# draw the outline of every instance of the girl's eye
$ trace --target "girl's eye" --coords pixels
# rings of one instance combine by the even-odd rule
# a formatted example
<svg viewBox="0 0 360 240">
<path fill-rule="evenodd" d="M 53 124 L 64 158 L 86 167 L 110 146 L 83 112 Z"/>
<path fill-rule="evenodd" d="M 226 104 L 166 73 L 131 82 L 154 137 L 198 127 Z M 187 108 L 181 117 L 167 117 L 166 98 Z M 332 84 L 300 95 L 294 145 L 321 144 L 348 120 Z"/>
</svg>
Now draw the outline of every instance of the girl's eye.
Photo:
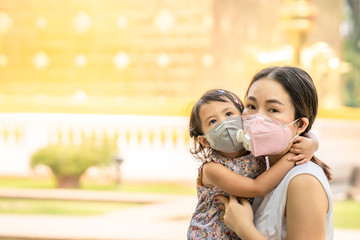
<svg viewBox="0 0 360 240">
<path fill-rule="evenodd" d="M 210 121 L 209 124 L 210 125 L 215 124 L 217 121 L 214 119 Z"/>
<path fill-rule="evenodd" d="M 228 112 L 227 111 L 226 116 L 230 116 L 234 114 L 232 112 Z"/>
</svg>

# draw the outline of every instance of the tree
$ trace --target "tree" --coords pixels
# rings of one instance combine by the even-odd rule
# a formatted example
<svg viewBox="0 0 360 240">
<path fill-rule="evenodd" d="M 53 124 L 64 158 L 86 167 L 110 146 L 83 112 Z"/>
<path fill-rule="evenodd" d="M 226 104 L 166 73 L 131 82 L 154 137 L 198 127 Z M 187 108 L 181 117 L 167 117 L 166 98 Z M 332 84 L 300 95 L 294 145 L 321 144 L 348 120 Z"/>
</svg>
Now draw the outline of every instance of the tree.
<svg viewBox="0 0 360 240">
<path fill-rule="evenodd" d="M 345 105 L 352 107 L 360 107 L 360 94 L 359 96 L 360 88 L 360 27 L 360 0 L 347 0 L 346 2 L 349 10 L 348 19 L 348 26 L 351 26 L 348 33 L 345 38 L 343 48 L 343 56 L 344 60 L 351 64 L 352 68 L 349 72 L 345 74 L 343 79 L 345 86 Z"/>
<path fill-rule="evenodd" d="M 110 144 L 103 144 L 99 146 L 92 144 L 84 144 L 82 145 L 50 145 L 40 149 L 33 154 L 31 158 L 31 168 L 41 164 L 48 166 L 52 171 L 56 178 L 57 182 L 57 187 L 63 187 L 78 188 L 81 175 L 90 167 L 93 166 L 107 165 L 111 163 L 116 152 L 115 146 Z"/>
</svg>

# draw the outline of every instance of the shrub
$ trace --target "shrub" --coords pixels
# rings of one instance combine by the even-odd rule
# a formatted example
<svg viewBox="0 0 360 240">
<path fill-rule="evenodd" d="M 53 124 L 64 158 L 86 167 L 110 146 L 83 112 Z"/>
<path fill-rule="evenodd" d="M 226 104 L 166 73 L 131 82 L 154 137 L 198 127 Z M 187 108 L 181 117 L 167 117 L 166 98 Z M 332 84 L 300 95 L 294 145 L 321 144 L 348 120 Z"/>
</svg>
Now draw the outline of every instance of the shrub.
<svg viewBox="0 0 360 240">
<path fill-rule="evenodd" d="M 56 178 L 58 187 L 79 187 L 79 180 L 81 176 L 89 167 L 94 166 L 109 165 L 113 160 L 114 154 L 116 153 L 116 149 L 113 145 L 105 144 L 98 146 L 90 144 L 85 144 L 81 145 L 50 145 L 40 149 L 33 154 L 31 158 L 31 167 L 33 168 L 41 164 L 48 166 L 52 171 Z"/>
</svg>

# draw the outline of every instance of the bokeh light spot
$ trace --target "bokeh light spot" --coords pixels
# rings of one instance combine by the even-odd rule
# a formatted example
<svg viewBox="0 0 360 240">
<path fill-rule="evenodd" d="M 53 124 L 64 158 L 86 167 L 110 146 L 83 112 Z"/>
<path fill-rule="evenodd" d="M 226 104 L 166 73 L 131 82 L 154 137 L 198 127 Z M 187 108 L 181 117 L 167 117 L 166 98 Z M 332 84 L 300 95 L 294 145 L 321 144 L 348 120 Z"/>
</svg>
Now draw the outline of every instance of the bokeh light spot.
<svg viewBox="0 0 360 240">
<path fill-rule="evenodd" d="M 122 51 L 118 53 L 117 53 L 114 58 L 113 61 L 114 65 L 119 69 L 123 69 L 127 68 L 130 63 L 130 57 L 126 54 L 127 53 Z"/>
<path fill-rule="evenodd" d="M 74 17 L 73 22 L 74 26 L 77 31 L 81 33 L 85 33 L 90 27 L 92 23 L 92 19 L 90 17 L 87 13 L 80 11 L 82 12 L 78 12 L 76 16 Z"/>
<path fill-rule="evenodd" d="M 0 12 L 0 34 L 4 34 L 12 27 L 13 21 L 9 16 L 8 14 L 4 12 Z"/>
<path fill-rule="evenodd" d="M 119 16 L 117 19 L 117 24 L 118 28 L 123 29 L 127 28 L 129 24 L 128 18 L 124 16 Z"/>
<path fill-rule="evenodd" d="M 78 54 L 75 58 L 75 65 L 79 67 L 84 67 L 86 66 L 88 62 L 88 58 L 83 54 Z"/>
<path fill-rule="evenodd" d="M 43 17 L 38 17 L 36 20 L 36 26 L 41 29 L 43 29 L 47 27 L 48 26 L 48 22 L 47 18 Z"/>
<path fill-rule="evenodd" d="M 168 66 L 170 62 L 170 56 L 169 58 L 168 54 L 162 53 L 158 55 L 157 58 L 157 65 L 160 67 L 164 68 Z"/>
<path fill-rule="evenodd" d="M 174 26 L 175 22 L 175 18 L 174 17 L 170 12 L 166 10 L 161 10 L 156 16 L 154 20 L 154 25 L 155 23 L 156 28 L 162 32 L 167 32 L 171 30 Z"/>
<path fill-rule="evenodd" d="M 8 57 L 6 55 L 2 54 L 0 54 L 0 67 L 4 67 L 8 65 Z"/>
<path fill-rule="evenodd" d="M 202 63 L 205 67 L 209 67 L 213 66 L 214 60 L 212 55 L 210 54 L 204 54 L 202 58 Z"/>
<path fill-rule="evenodd" d="M 40 69 L 44 69 L 50 64 L 50 60 L 46 53 L 42 51 L 36 53 L 33 58 L 33 64 L 34 64 L 36 68 Z"/>
</svg>

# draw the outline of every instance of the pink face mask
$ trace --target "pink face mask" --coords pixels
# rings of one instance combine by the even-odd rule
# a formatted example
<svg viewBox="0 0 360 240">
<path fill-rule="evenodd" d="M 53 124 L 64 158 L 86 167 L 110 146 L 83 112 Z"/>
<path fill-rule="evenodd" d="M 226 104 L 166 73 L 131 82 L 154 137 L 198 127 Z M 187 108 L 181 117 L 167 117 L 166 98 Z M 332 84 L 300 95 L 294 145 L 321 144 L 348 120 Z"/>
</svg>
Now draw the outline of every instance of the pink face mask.
<svg viewBox="0 0 360 240">
<path fill-rule="evenodd" d="M 287 148 L 288 144 L 294 140 L 298 135 L 292 136 L 292 131 L 288 126 L 298 121 L 298 119 L 290 123 L 286 124 L 282 122 L 268 117 L 264 115 L 257 114 L 251 115 L 243 116 L 243 123 L 244 129 L 238 131 L 238 141 L 243 143 L 244 147 L 249 151 L 251 151 L 254 156 L 276 155 L 282 152 Z"/>
</svg>

